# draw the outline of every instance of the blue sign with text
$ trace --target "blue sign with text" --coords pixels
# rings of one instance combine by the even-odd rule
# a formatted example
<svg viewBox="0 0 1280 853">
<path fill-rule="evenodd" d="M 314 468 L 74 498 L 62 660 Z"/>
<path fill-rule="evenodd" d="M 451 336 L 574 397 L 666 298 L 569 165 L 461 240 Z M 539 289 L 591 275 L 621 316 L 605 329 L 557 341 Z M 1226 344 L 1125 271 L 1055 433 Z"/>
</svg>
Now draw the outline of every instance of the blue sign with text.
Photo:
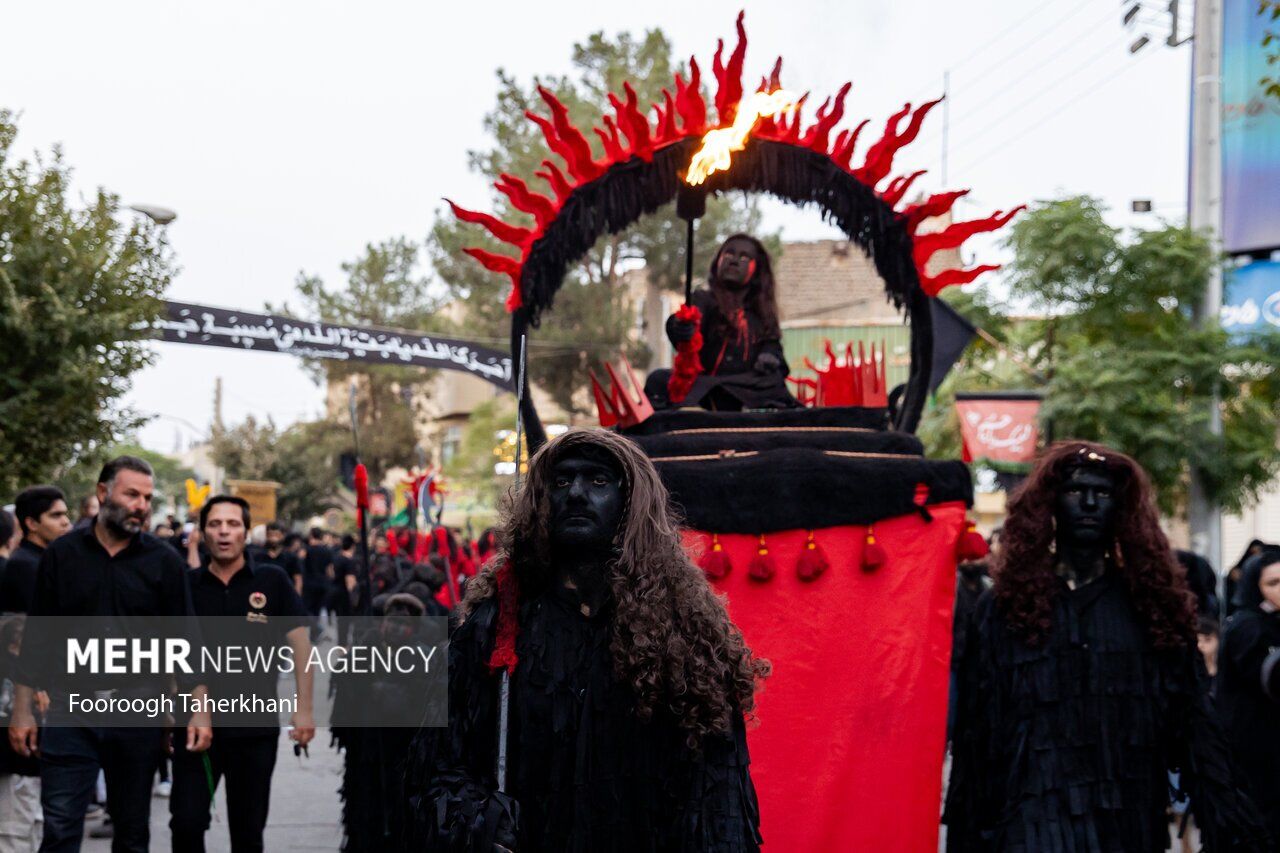
<svg viewBox="0 0 1280 853">
<path fill-rule="evenodd" d="M 1268 261 L 1251 263 L 1228 273 L 1225 281 L 1224 298 L 1220 316 L 1221 325 L 1228 332 L 1238 335 L 1267 331 L 1280 331 L 1280 262 Z"/>
</svg>

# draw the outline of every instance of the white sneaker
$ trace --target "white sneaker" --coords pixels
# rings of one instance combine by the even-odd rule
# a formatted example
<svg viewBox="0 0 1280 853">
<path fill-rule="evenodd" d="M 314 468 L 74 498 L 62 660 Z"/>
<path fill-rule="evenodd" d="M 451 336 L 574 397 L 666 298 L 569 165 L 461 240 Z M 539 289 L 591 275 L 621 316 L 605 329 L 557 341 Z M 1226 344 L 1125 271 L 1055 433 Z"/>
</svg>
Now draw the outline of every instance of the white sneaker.
<svg viewBox="0 0 1280 853">
<path fill-rule="evenodd" d="M 155 795 L 164 798 L 170 798 L 172 785 L 170 781 L 160 781 L 155 788 Z"/>
</svg>

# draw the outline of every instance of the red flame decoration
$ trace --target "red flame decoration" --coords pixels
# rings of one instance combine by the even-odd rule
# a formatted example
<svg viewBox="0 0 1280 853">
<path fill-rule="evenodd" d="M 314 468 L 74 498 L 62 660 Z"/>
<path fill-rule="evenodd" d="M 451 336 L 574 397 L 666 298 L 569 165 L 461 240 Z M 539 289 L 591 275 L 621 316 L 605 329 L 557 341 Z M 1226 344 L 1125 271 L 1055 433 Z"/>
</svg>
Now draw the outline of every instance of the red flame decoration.
<svg viewBox="0 0 1280 853">
<path fill-rule="evenodd" d="M 687 80 L 681 72 L 674 76 L 674 94 L 664 88 L 662 103 L 651 105 L 652 125 L 630 83 L 624 83 L 622 95 L 608 94 L 615 115 L 602 115 L 601 126 L 592 127 L 604 156 L 595 159 L 588 137 L 571 121 L 566 106 L 550 91 L 540 86 L 537 91 L 550 112 L 550 118 L 531 112 L 525 114 L 539 127 L 552 154 L 563 162 L 563 168 L 548 158 L 536 175 L 548 186 L 550 195 L 534 191 L 521 179 L 503 173 L 494 186 L 511 201 L 512 208 L 533 217 L 533 227 L 514 224 L 449 203 L 455 215 L 463 221 L 480 225 L 498 240 L 518 249 L 518 258 L 475 248 L 464 250 L 487 269 L 510 277 L 513 287 L 505 305 L 510 312 L 521 307 L 520 276 L 531 249 L 556 217 L 574 190 L 592 182 L 614 166 L 638 157 L 650 162 L 655 151 L 686 139 L 703 136 L 708 130 L 707 105 L 701 94 L 701 72 L 695 57 L 690 59 Z M 913 258 L 922 288 L 932 296 L 947 286 L 967 283 L 999 266 L 980 265 L 970 269 L 949 269 L 932 276 L 926 270 L 934 252 L 958 248 L 969 236 L 1002 228 L 1021 208 L 975 221 L 954 223 L 937 233 L 919 234 L 920 225 L 927 219 L 945 215 L 968 190 L 938 193 L 918 204 L 897 208 L 922 171 L 890 178 L 896 154 L 916 138 L 927 115 L 942 99 L 927 102 L 913 109 L 910 103 L 888 118 L 880 138 L 869 146 L 859 167 L 851 166 L 860 135 L 870 120 L 837 132 L 851 84 L 844 84 L 834 98 L 824 101 L 811 124 L 804 126 L 803 109 L 809 94 L 803 95 L 791 117 L 761 119 L 752 135 L 759 139 L 805 147 L 830 158 L 839 167 L 869 187 L 902 218 L 914 240 Z M 743 96 L 742 78 L 747 44 L 742 12 L 736 20 L 737 43 L 725 61 L 723 40 L 719 40 L 712 64 L 716 85 L 714 97 L 718 128 L 730 126 Z M 780 88 L 781 57 L 759 88 L 770 91 Z"/>
<path fill-rule="evenodd" d="M 863 342 L 858 342 L 856 358 L 852 341 L 846 344 L 842 355 L 836 352 L 831 342 L 827 340 L 823 342 L 827 361 L 821 368 L 807 358 L 803 359 L 805 366 L 816 374 L 816 378 L 788 378 L 797 388 L 796 396 L 802 404 L 809 407 L 848 406 L 887 407 L 886 355 L 883 343 L 878 350 L 873 343 L 869 357 Z"/>
</svg>

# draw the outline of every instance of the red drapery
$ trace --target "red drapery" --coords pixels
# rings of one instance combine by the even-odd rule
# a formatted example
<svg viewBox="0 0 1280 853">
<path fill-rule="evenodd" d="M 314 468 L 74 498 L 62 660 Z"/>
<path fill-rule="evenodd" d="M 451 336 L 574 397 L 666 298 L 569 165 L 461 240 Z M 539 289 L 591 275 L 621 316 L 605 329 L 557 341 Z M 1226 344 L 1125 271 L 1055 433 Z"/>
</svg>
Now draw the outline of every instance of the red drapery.
<svg viewBox="0 0 1280 853">
<path fill-rule="evenodd" d="M 759 796 L 765 849 L 777 853 L 810 853 L 814 851 L 891 851 L 933 853 L 937 850 L 955 575 L 955 546 L 964 526 L 965 506 L 959 502 L 930 506 L 932 522 L 915 513 L 875 523 L 874 532 L 888 559 L 870 574 L 861 568 L 866 527 L 823 528 L 814 534 L 832 564 L 815 582 L 800 581 L 794 568 L 809 533 L 797 530 L 768 534 L 765 540 L 778 572 L 766 583 L 749 579 L 746 569 L 758 546 L 758 536 L 719 535 L 732 563 L 732 573 L 713 585 L 728 596 L 730 614 L 756 654 L 773 662 L 773 673 L 758 698 L 755 723 L 748 725 L 753 778 Z M 695 553 L 709 547 L 710 535 L 688 530 L 685 541 Z"/>
</svg>

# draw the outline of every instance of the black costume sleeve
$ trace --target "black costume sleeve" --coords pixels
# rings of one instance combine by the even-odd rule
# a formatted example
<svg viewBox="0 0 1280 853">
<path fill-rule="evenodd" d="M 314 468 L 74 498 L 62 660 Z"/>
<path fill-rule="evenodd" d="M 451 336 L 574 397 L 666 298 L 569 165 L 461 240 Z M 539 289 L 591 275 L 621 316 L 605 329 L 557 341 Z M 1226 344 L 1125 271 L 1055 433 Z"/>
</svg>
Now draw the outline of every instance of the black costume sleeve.
<svg viewBox="0 0 1280 853">
<path fill-rule="evenodd" d="M 988 591 L 978 603 L 964 628 L 963 654 L 956 667 L 957 687 L 957 706 L 953 729 L 951 770 L 942 822 L 947 825 L 947 853 L 977 853 L 988 849 L 981 836 L 981 827 L 993 825 L 993 817 L 990 812 L 993 797 L 989 777 L 983 770 L 988 761 L 992 712 L 985 706 L 993 687 L 983 675 L 994 671 L 994 666 L 983 662 L 987 647 L 981 627 L 992 608 L 991 595 Z"/>
<path fill-rule="evenodd" d="M 1180 770 L 1180 786 L 1190 797 L 1190 807 L 1200 831 L 1204 849 L 1210 853 L 1245 851 L 1261 853 L 1271 850 L 1261 818 L 1254 805 L 1240 789 L 1239 775 L 1232 771 L 1227 744 L 1212 705 L 1208 690 L 1208 675 L 1198 650 L 1192 646 L 1182 651 L 1174 702 L 1182 707 L 1173 707 L 1171 719 L 1177 721 L 1170 744 L 1174 760 L 1170 769 Z"/>
<path fill-rule="evenodd" d="M 499 677 L 489 672 L 487 665 L 497 614 L 496 599 L 482 603 L 451 635 L 449 647 L 449 723 L 447 728 L 420 729 L 407 762 L 406 783 L 412 815 L 413 839 L 419 850 L 491 853 L 495 839 L 510 845 L 514 839 L 503 836 L 514 830 L 516 819 L 515 803 L 497 792 L 495 773 L 498 689 Z"/>
<path fill-rule="evenodd" d="M 1280 680 L 1280 651 L 1271 651 L 1270 646 L 1256 618 L 1237 616 L 1228 627 L 1223 637 L 1221 653 L 1225 663 L 1239 674 L 1241 683 L 1245 684 L 1250 692 L 1276 704 L 1280 704 Z"/>
<path fill-rule="evenodd" d="M 755 853 L 760 850 L 759 813 L 757 798 L 749 773 L 749 760 L 744 722 L 740 714 L 735 714 L 732 729 L 729 733 L 707 738 L 703 745 L 703 761 L 693 774 L 682 821 L 682 842 L 677 849 L 713 853 Z"/>
</svg>

